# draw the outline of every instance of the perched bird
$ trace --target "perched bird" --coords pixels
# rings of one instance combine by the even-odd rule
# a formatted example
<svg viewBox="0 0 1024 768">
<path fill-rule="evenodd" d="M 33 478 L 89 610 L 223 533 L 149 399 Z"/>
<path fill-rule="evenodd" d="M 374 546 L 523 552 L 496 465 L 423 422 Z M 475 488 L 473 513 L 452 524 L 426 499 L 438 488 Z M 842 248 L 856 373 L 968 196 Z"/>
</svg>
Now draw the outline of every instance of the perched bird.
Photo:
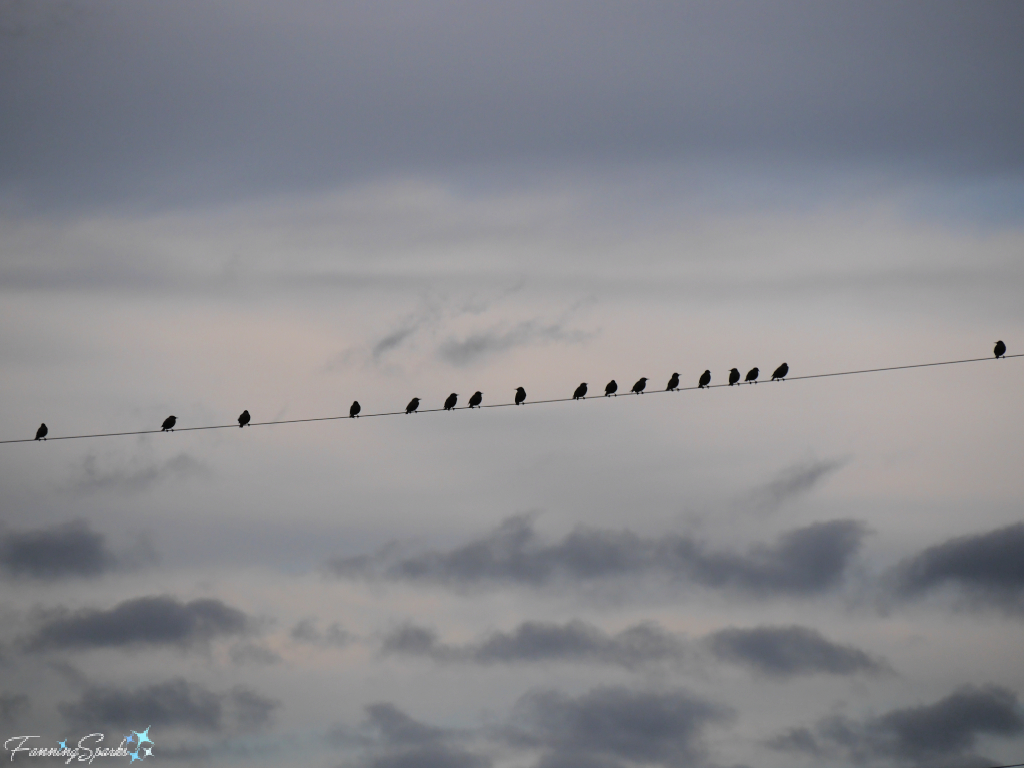
<svg viewBox="0 0 1024 768">
<path fill-rule="evenodd" d="M 729 380 L 729 384 L 730 386 L 734 385 L 739 382 L 741 374 L 737 368 L 730 369 Z"/>
<path fill-rule="evenodd" d="M 361 407 L 357 400 L 353 402 L 350 408 L 350 418 L 354 418 L 358 416 L 361 410 Z"/>
<path fill-rule="evenodd" d="M 707 388 L 710 383 L 711 377 L 710 370 L 706 370 L 701 376 L 699 380 L 699 388 Z"/>
<path fill-rule="evenodd" d="M 173 430 L 176 423 L 176 416 L 171 415 L 164 420 L 162 424 L 162 431 L 166 431 Z"/>
<path fill-rule="evenodd" d="M 249 424 L 251 418 L 248 410 L 244 410 L 242 414 L 238 417 L 238 421 L 240 428 L 245 426 Z"/>
<path fill-rule="evenodd" d="M 444 410 L 450 410 L 454 408 L 457 402 L 458 397 L 457 393 L 451 393 L 446 400 L 444 404 Z"/>
<path fill-rule="evenodd" d="M 515 400 L 515 404 L 518 405 L 524 402 L 526 398 L 526 390 L 522 387 L 518 387 L 516 390 Z"/>
<path fill-rule="evenodd" d="M 575 390 L 573 395 L 573 399 L 576 400 L 585 398 L 587 391 L 587 383 L 583 382 Z"/>
<path fill-rule="evenodd" d="M 408 404 L 405 411 L 407 415 L 416 411 L 420 402 L 420 398 L 414 397 Z"/>
<path fill-rule="evenodd" d="M 613 379 L 606 385 L 605 390 L 605 396 L 615 395 L 617 391 L 618 386 L 615 380 Z"/>
<path fill-rule="evenodd" d="M 752 382 L 756 383 L 757 379 L 759 375 L 759 367 L 754 367 L 747 373 L 745 378 L 745 382 Z"/>
<path fill-rule="evenodd" d="M 468 402 L 469 408 L 479 407 L 482 401 L 482 392 L 476 391 L 471 397 Z"/>
<path fill-rule="evenodd" d="M 48 433 L 48 429 L 45 423 L 42 423 L 38 429 L 35 436 L 35 440 L 40 440 L 45 438 Z"/>
<path fill-rule="evenodd" d="M 632 387 L 632 392 L 638 394 L 642 394 L 646 386 L 647 378 L 642 376 Z"/>
<path fill-rule="evenodd" d="M 784 379 L 788 373 L 789 367 L 787 363 L 782 363 L 774 372 L 772 376 L 772 380 L 779 379 Z"/>
<path fill-rule="evenodd" d="M 670 379 L 666 388 L 666 391 L 673 391 L 678 389 L 679 383 L 679 373 L 673 373 Z"/>
<path fill-rule="evenodd" d="M 996 342 L 994 350 L 995 357 L 998 358 L 1002 357 L 1006 351 L 1006 346 L 1004 342 L 1000 340 Z"/>
</svg>

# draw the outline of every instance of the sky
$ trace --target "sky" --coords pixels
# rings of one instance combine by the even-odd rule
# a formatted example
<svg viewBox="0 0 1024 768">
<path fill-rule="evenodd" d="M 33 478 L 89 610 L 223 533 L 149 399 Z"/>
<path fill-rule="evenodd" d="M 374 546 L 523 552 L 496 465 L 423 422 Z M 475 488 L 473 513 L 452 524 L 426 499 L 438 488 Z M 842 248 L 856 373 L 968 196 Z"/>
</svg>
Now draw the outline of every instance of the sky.
<svg viewBox="0 0 1024 768">
<path fill-rule="evenodd" d="M 244 408 L 255 422 L 340 416 L 358 399 L 364 418 L 0 445 L 0 735 L 47 747 L 101 733 L 107 746 L 148 727 L 153 760 L 175 765 L 352 768 L 982 768 L 1024 762 L 1024 486 L 1020 358 L 994 359 L 993 344 L 1024 350 L 1024 6 L 1014 2 L 247 2 L 0 1 L 0 440 L 31 438 L 42 422 L 52 436 L 155 430 L 173 413 L 180 428 L 233 423 Z M 976 358 L 973 364 L 768 383 L 783 361 L 793 376 Z M 693 390 L 705 369 L 716 385 L 759 366 L 760 384 Z M 477 390 L 486 405 L 512 403 L 517 386 L 528 393 L 525 407 L 464 409 Z M 456 392 L 457 410 L 373 418 L 366 414 L 437 409 Z M 581 402 L 534 403 L 570 397 L 582 381 L 590 391 Z M 685 391 L 664 392 L 674 372 Z"/>
</svg>

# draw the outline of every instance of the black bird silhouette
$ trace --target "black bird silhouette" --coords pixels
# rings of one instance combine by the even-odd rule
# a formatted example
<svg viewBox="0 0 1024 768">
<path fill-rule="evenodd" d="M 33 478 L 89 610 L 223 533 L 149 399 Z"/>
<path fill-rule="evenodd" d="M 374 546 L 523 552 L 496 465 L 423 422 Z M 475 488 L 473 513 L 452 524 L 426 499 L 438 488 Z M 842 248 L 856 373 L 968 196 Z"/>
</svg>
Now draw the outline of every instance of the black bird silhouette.
<svg viewBox="0 0 1024 768">
<path fill-rule="evenodd" d="M 418 397 L 414 397 L 408 404 L 405 409 L 405 413 L 408 414 L 415 412 L 419 406 L 420 400 Z"/>
<path fill-rule="evenodd" d="M 779 379 L 784 379 L 788 373 L 789 367 L 787 363 L 784 363 L 776 369 L 772 375 L 772 380 Z"/>
<path fill-rule="evenodd" d="M 745 381 L 748 382 L 752 382 L 756 383 L 757 379 L 759 375 L 759 371 L 758 367 L 754 367 L 746 374 Z"/>
<path fill-rule="evenodd" d="M 249 424 L 251 418 L 249 413 L 247 409 L 238 417 L 238 421 L 240 428 L 245 426 Z"/>
<path fill-rule="evenodd" d="M 613 379 L 606 385 L 605 390 L 605 396 L 615 395 L 617 391 L 618 386 L 615 380 Z M 585 394 L 585 387 L 584 392 Z"/>
<path fill-rule="evenodd" d="M 996 342 L 994 350 L 995 357 L 998 358 L 1002 357 L 1006 351 L 1006 346 L 1003 341 L 1000 340 Z"/>
<path fill-rule="evenodd" d="M 444 410 L 450 410 L 454 408 L 457 402 L 458 397 L 457 393 L 451 393 L 446 400 L 444 404 Z"/>
<path fill-rule="evenodd" d="M 699 388 L 707 388 L 709 384 L 711 379 L 711 375 L 710 370 L 706 370 L 701 376 L 699 380 Z"/>
<path fill-rule="evenodd" d="M 476 391 L 471 397 L 468 402 L 469 408 L 479 407 L 482 401 L 482 392 Z"/>
<path fill-rule="evenodd" d="M 164 420 L 162 424 L 162 431 L 166 431 L 173 430 L 176 423 L 176 416 L 171 415 Z"/>
<path fill-rule="evenodd" d="M 350 418 L 357 417 L 361 410 L 361 407 L 357 400 L 353 402 L 350 408 Z"/>
<path fill-rule="evenodd" d="M 632 387 L 632 392 L 638 394 L 642 394 L 646 386 L 647 378 L 642 376 Z"/>
<path fill-rule="evenodd" d="M 515 400 L 515 404 L 518 405 L 524 402 L 526 398 L 526 390 L 522 387 L 518 387 L 516 391 Z"/>
<path fill-rule="evenodd" d="M 585 398 L 587 391 L 587 383 L 583 382 L 575 390 L 573 396 L 574 400 Z"/>
<path fill-rule="evenodd" d="M 730 369 L 729 380 L 729 385 L 731 386 L 736 384 L 740 379 L 741 374 L 737 368 Z"/>
<path fill-rule="evenodd" d="M 48 429 L 45 423 L 42 423 L 38 429 L 35 436 L 35 440 L 40 440 L 45 438 L 48 433 Z"/>
<path fill-rule="evenodd" d="M 679 373 L 673 373 L 670 379 L 666 388 L 666 391 L 673 391 L 678 389 L 679 383 Z"/>
</svg>

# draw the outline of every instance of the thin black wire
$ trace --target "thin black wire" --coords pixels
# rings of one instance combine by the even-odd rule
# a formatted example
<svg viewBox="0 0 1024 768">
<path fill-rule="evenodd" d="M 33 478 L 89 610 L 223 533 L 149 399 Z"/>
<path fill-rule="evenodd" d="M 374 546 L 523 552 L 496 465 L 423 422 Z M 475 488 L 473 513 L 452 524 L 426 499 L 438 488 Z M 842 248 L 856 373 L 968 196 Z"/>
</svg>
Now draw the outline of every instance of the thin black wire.
<svg viewBox="0 0 1024 768">
<path fill-rule="evenodd" d="M 881 372 L 932 367 L 1024 357 L 1024 352 L 999 358 L 989 357 L 887 367 L 787 377 L 783 379 L 739 383 L 735 385 L 723 384 L 709 384 L 705 389 L 739 386 L 743 384 L 764 384 Z M 165 431 L 161 429 L 79 435 L 47 437 L 43 440 L 66 440 L 156 434 Z M 322 421 L 345 420 L 352 418 L 346 415 L 256 422 L 250 422 L 247 427 L 318 422 Z M 178 432 L 238 428 L 238 423 L 176 428 L 169 431 Z M 515 403 L 496 403 L 473 407 L 459 406 L 451 410 L 470 410 L 490 408 L 517 407 Z M 576 398 L 569 397 L 552 399 L 525 401 L 521 405 L 534 405 L 569 402 Z M 655 394 L 699 390 L 699 385 L 666 390 L 651 390 L 642 394 Z M 406 415 L 404 410 L 400 411 L 360 414 L 357 418 L 369 418 L 387 416 Z M 33 437 L 9 440 L 0 440 L 0 444 L 36 442 Z M 447 410 L 443 408 L 421 409 L 415 413 L 435 413 Z M 581 400 L 595 401 L 607 399 L 599 394 Z M 1007 766 L 1002 768 L 1017 768 Z"/>
</svg>

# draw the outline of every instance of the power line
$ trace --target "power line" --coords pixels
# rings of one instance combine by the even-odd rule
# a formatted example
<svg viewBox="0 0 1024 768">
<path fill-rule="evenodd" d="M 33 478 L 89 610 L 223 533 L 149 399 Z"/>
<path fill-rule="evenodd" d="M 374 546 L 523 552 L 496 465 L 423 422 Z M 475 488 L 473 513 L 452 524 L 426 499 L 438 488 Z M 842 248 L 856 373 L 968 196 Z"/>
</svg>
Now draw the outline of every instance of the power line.
<svg viewBox="0 0 1024 768">
<path fill-rule="evenodd" d="M 755 382 L 743 382 L 732 385 L 726 383 L 707 385 L 706 389 L 755 384 L 765 384 L 843 376 L 972 363 L 1024 357 L 1022 353 L 997 358 L 988 357 L 835 372 L 797 376 L 788 376 L 784 379 Z M 140 435 L 162 433 L 162 429 L 46 437 L 45 440 L 67 440 Z M 246 427 L 283 425 L 351 419 L 348 415 L 251 422 Z M 238 428 L 238 423 L 176 428 L 169 431 L 178 432 Z M 451 410 L 472 410 L 488 408 L 518 407 L 514 402 L 505 403 L 485 404 L 471 408 L 467 406 L 459 406 Z M 571 402 L 575 399 L 571 397 L 526 401 L 521 406 Z M 650 390 L 643 394 L 662 394 L 699 390 L 699 385 L 666 390 Z M 360 414 L 357 418 L 367 418 L 406 415 L 403 409 L 399 411 Z M 0 444 L 37 442 L 32 438 L 0 440 Z M 618 399 L 596 394 L 582 400 L 592 401 Z M 418 410 L 415 413 L 434 413 L 446 411 L 443 407 Z M 1007 766 L 998 768 L 1015 768 Z"/>
</svg>

